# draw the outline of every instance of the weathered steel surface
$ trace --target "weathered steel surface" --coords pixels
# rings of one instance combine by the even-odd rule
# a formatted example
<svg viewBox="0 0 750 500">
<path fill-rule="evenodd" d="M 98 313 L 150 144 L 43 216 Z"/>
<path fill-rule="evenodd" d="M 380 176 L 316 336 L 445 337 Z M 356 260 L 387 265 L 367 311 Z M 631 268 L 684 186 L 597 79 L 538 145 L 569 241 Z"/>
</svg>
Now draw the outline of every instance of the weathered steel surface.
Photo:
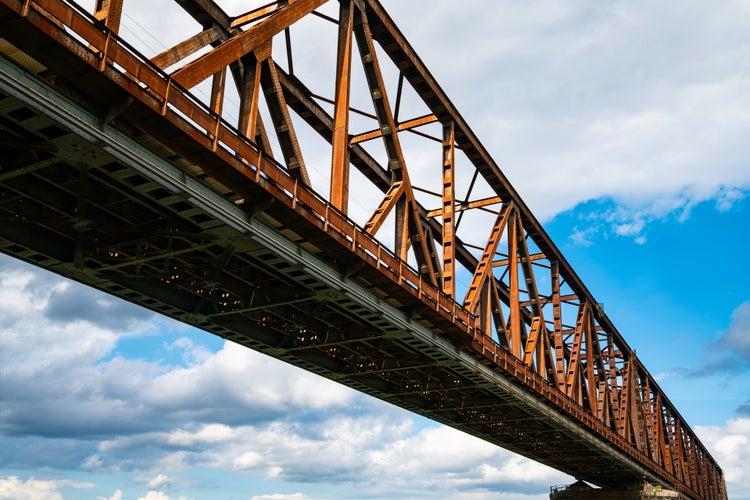
<svg viewBox="0 0 750 500">
<path fill-rule="evenodd" d="M 103 24 L 63 0 L 0 0 L 0 33 L 9 43 L 2 51 L 54 85 L 61 104 L 51 104 L 4 74 L 0 113 L 13 127 L 2 132 L 0 249 L 342 382 L 597 484 L 615 485 L 647 478 L 695 498 L 726 499 L 722 471 L 650 375 L 376 0 L 340 0 L 337 19 L 315 12 L 324 0 L 276 2 L 233 18 L 210 0 L 177 1 L 198 23 L 183 42 L 149 60 L 124 44 L 117 35 L 118 4 L 101 5 Z M 336 25 L 331 99 L 313 94 L 293 68 L 291 39 L 296 23 L 310 16 Z M 301 123 L 330 146 L 330 171 L 323 185 L 307 171 L 298 129 Z M 223 120 L 228 81 L 235 83 L 240 101 L 236 128 Z M 137 142 L 162 160 L 142 161 L 118 148 L 126 141 Z M 251 222 L 258 221 L 281 238 L 275 256 Z M 186 90 L 212 76 L 209 102 L 201 102 Z M 409 161 L 432 150 L 431 170 L 412 171 Z M 370 212 L 358 217 L 350 207 L 352 198 L 371 200 Z M 273 58 L 273 43 L 287 43 L 286 68 Z M 86 112 L 100 117 L 98 126 L 81 124 Z M 351 167 L 361 172 L 365 187 L 351 182 Z M 186 64 L 183 59 L 206 47 L 206 53 Z M 396 90 L 389 88 L 387 75 L 397 76 Z M 413 151 L 415 139 L 431 146 Z M 106 132 L 110 127 L 125 135 L 118 139 Z M 286 244 L 296 245 L 297 252 L 282 252 Z"/>
</svg>

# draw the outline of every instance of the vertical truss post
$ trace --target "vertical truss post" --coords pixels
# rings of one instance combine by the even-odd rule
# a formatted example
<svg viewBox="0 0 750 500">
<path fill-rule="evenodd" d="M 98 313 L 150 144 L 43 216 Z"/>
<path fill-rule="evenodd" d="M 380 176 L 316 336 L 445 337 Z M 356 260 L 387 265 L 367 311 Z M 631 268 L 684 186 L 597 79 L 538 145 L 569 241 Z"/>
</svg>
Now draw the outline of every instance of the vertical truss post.
<svg viewBox="0 0 750 500">
<path fill-rule="evenodd" d="M 509 313 L 511 348 L 512 353 L 517 359 L 521 359 L 522 353 L 521 311 L 520 300 L 519 275 L 518 266 L 519 262 L 518 255 L 518 231 L 519 217 L 514 209 L 512 216 L 508 222 L 508 263 L 510 287 L 509 306 L 510 311 Z"/>
<path fill-rule="evenodd" d="M 257 144 L 257 132 L 259 119 L 258 110 L 262 67 L 257 57 L 247 56 L 243 58 L 243 67 L 242 78 L 239 91 L 240 95 L 240 105 L 238 123 L 238 128 L 239 132 Z"/>
<path fill-rule="evenodd" d="M 668 409 L 662 406 L 661 401 L 661 396 L 657 394 L 656 401 L 656 407 L 659 414 L 659 431 L 660 429 L 659 441 L 662 457 L 662 461 L 664 468 L 671 474 L 675 474 L 671 446 L 672 439 L 669 424 Z"/>
<path fill-rule="evenodd" d="M 508 334 L 504 314 L 502 309 L 498 281 L 492 278 L 489 282 L 491 291 L 492 305 L 492 312 L 498 339 L 498 341 L 503 347 L 508 348 L 509 344 Z"/>
<path fill-rule="evenodd" d="M 123 5 L 123 0 L 96 0 L 94 16 L 98 21 L 103 21 L 105 26 L 115 33 L 118 33 L 120 25 Z"/>
<path fill-rule="evenodd" d="M 681 458 L 682 438 L 678 433 L 679 429 L 675 417 L 672 415 L 670 410 L 665 408 L 667 425 L 669 453 L 672 466 L 671 471 L 679 480 L 684 482 L 683 471 L 682 467 L 683 463 Z"/>
<path fill-rule="evenodd" d="M 214 75 L 212 83 L 212 88 L 210 100 L 210 107 L 212 111 L 218 115 L 221 115 L 223 106 L 225 89 L 226 75 L 226 68 Z"/>
<path fill-rule="evenodd" d="M 594 349 L 595 351 L 594 331 L 595 327 L 594 323 L 593 314 L 589 314 L 586 321 L 584 330 L 586 346 L 585 357 L 585 361 L 587 398 L 590 410 L 592 414 L 596 414 L 596 407 L 597 395 L 596 397 L 597 383 L 595 370 Z"/>
<path fill-rule="evenodd" d="M 657 439 L 656 437 L 657 427 L 654 416 L 654 403 L 648 378 L 646 378 L 642 387 L 642 399 L 644 411 L 646 435 L 648 448 L 648 454 L 654 461 L 661 462 L 658 456 Z"/>
<path fill-rule="evenodd" d="M 541 365 L 542 359 L 537 351 L 539 344 L 540 331 L 542 327 L 541 322 L 539 317 L 534 317 L 530 329 L 528 339 L 526 342 L 523 358 L 523 362 L 529 367 L 533 367 L 535 353 L 536 355 L 537 363 Z M 540 365 L 539 371 L 542 370 Z"/>
<path fill-rule="evenodd" d="M 685 441 L 685 461 L 687 462 L 688 476 L 690 479 L 690 484 L 694 489 L 698 489 L 698 473 L 695 452 L 695 442 L 692 437 L 684 427 L 682 434 Z"/>
<path fill-rule="evenodd" d="M 644 423 L 643 406 L 641 398 L 641 393 L 638 389 L 640 386 L 640 379 L 639 368 L 636 360 L 632 360 L 633 367 L 632 370 L 632 379 L 633 383 L 630 395 L 631 401 L 628 411 L 629 413 L 629 420 L 633 435 L 632 439 L 637 449 L 643 451 L 645 444 Z"/>
<path fill-rule="evenodd" d="M 486 336 L 491 337 L 492 333 L 493 318 L 492 315 L 492 291 L 490 286 L 485 285 L 480 295 L 479 314 L 478 312 L 479 326 L 480 330 L 484 332 Z"/>
<path fill-rule="evenodd" d="M 619 435 L 629 441 L 630 441 L 629 430 L 629 417 L 631 402 L 632 380 L 632 374 L 631 359 L 626 359 L 624 369 L 623 367 L 622 386 L 620 397 L 619 413 L 618 415 L 617 428 Z"/>
<path fill-rule="evenodd" d="M 578 317 L 573 335 L 573 341 L 571 346 L 565 382 L 567 395 L 573 398 L 580 403 L 582 395 L 581 386 L 581 353 L 584 348 L 582 344 L 584 344 L 586 324 L 590 308 L 588 301 L 584 301 L 579 307 Z"/>
<path fill-rule="evenodd" d="M 354 12 L 354 8 L 350 0 L 341 0 L 340 8 L 338 45 L 335 96 L 334 127 L 332 139 L 332 159 L 330 189 L 330 200 L 333 205 L 344 213 L 348 213 L 349 170 L 350 166 L 349 151 L 349 135 L 348 131 L 350 96 Z"/>
<path fill-rule="evenodd" d="M 621 395 L 617 377 L 622 375 L 617 366 L 617 359 L 619 352 L 614 344 L 614 340 L 612 335 L 608 333 L 607 338 L 607 348 L 609 365 L 608 376 L 607 378 L 609 383 L 608 391 L 609 397 L 609 402 L 611 409 L 612 428 L 616 431 L 618 422 L 620 406 L 620 401 Z"/>
<path fill-rule="evenodd" d="M 559 391 L 565 391 L 565 346 L 563 341 L 562 328 L 562 311 L 561 302 L 559 262 L 556 260 L 551 261 L 551 280 L 552 294 L 553 316 L 553 323 L 554 329 L 553 338 L 555 361 L 555 370 L 554 370 L 556 385 Z"/>
<path fill-rule="evenodd" d="M 409 233 L 409 220 L 411 217 L 408 208 L 406 196 L 403 196 L 396 200 L 395 207 L 395 238 L 394 243 L 397 254 L 402 261 L 408 261 L 408 252 L 410 244 Z M 410 186 L 404 182 L 405 189 Z"/>
<path fill-rule="evenodd" d="M 661 417 L 661 402 L 659 394 L 652 395 L 652 423 L 654 427 L 652 431 L 653 437 L 654 455 L 654 459 L 668 470 L 670 470 L 667 464 L 667 458 L 664 447 L 664 429 L 663 420 Z"/>
<path fill-rule="evenodd" d="M 609 426 L 609 412 L 608 399 L 609 393 L 606 381 L 600 380 L 597 387 L 597 398 L 595 415 L 605 426 Z"/>
<path fill-rule="evenodd" d="M 455 126 L 452 121 L 443 125 L 443 143 L 442 186 L 442 233 L 443 255 L 443 292 L 455 299 L 455 225 L 454 221 L 455 211 L 455 186 L 454 182 L 455 168 L 454 156 L 455 152 Z"/>
</svg>

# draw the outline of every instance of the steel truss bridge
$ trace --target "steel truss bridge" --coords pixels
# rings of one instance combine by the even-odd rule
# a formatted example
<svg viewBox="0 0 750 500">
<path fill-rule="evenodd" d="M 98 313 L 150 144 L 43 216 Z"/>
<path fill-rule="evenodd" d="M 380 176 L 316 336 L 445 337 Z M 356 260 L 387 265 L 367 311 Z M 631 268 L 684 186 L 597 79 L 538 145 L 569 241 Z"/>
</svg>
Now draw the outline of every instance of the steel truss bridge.
<svg viewBox="0 0 750 500">
<path fill-rule="evenodd" d="M 195 23 L 179 44 L 148 58 L 118 36 L 123 0 L 97 0 L 93 15 L 67 0 L 0 0 L 0 251 L 319 374 L 481 438 L 596 485 L 614 487 L 646 480 L 696 499 L 726 499 L 722 471 L 572 269 L 377 0 L 280 0 L 239 15 L 230 15 L 211 0 L 175 0 Z M 310 67 L 321 66 L 315 75 L 303 73 Z"/>
</svg>

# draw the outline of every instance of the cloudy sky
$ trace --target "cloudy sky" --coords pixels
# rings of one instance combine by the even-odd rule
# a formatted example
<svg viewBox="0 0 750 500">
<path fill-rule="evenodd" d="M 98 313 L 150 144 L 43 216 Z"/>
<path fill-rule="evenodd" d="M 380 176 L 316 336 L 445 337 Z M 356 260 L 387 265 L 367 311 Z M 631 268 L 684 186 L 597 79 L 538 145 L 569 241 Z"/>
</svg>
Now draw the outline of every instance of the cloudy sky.
<svg viewBox="0 0 750 500">
<path fill-rule="evenodd" d="M 384 0 L 384 5 L 476 133 L 658 382 L 724 469 L 731 499 L 750 499 L 750 324 L 750 33 L 749 1 L 596 1 Z M 0 255 L 0 498 L 136 500 L 196 499 L 319 500 L 338 498 L 387 499 L 543 500 L 551 485 L 571 482 L 569 477 L 299 370 Z M 152 16 L 154 2 L 126 0 L 122 35 L 156 54 L 163 49 L 153 37 L 181 39 L 181 17 Z M 249 10 L 237 0 L 227 10 Z"/>
</svg>

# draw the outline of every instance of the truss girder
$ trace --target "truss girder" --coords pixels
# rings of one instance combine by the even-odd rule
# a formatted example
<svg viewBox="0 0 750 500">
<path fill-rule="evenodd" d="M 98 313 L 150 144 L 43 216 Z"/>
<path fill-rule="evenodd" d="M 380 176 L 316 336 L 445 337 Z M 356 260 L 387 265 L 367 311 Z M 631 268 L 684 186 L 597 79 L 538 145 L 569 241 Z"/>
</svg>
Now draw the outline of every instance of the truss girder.
<svg viewBox="0 0 750 500">
<path fill-rule="evenodd" d="M 177 1 L 198 23 L 184 41 L 148 60 L 122 43 L 117 35 L 121 2 L 97 4 L 96 21 L 63 0 L 0 0 L 3 35 L 64 79 L 104 120 L 141 138 L 145 146 L 172 160 L 183 176 L 195 178 L 248 215 L 263 220 L 380 293 L 402 311 L 496 372 L 520 382 L 543 405 L 567 417 L 645 468 L 664 483 L 695 497 L 725 499 L 721 471 L 518 195 L 377 0 L 340 0 L 337 19 L 317 12 L 326 0 L 280 1 L 232 18 L 210 0 Z M 256 339 L 270 339 L 266 329 L 282 335 L 276 345 L 324 375 L 345 374 L 358 387 L 576 475 L 576 460 L 553 453 L 562 431 L 516 412 L 512 400 L 499 400 L 483 385 L 473 386 L 471 373 L 433 365 L 410 342 L 392 340 L 385 332 L 368 333 L 374 325 L 346 311 L 342 297 L 287 281 L 294 273 L 258 247 L 239 249 L 223 240 L 212 210 L 149 181 L 133 185 L 136 175 L 105 154 L 83 166 L 70 161 L 78 140 L 56 127 L 35 128 L 25 124 L 23 106 L 6 97 L 0 110 L 14 125 L 3 129 L 0 139 L 4 219 L 3 250 L 13 254 L 12 238 L 32 248 L 44 231 L 65 250 L 46 258 L 71 261 L 74 274 L 94 269 L 109 280 L 108 291 L 132 290 L 142 304 L 154 299 L 181 318 L 202 318 L 224 337 L 251 331 Z M 293 41 L 297 24 L 311 17 L 337 24 L 331 31 L 335 59 L 330 98 L 313 93 L 303 74 L 293 71 Z M 323 185 L 307 169 L 298 127 L 307 126 L 330 146 L 330 170 Z M 236 127 L 225 122 L 227 73 L 231 74 L 240 100 Z M 374 207 L 358 223 L 351 219 L 351 198 L 370 198 Z M 415 140 L 433 145 L 434 158 L 416 168 Z M 186 90 L 211 77 L 209 102 L 201 102 Z M 384 226 L 394 228 L 390 247 L 379 242 Z M 274 44 L 286 44 L 286 62 L 275 60 Z M 363 174 L 365 188 L 351 181 L 350 167 Z M 121 229 L 130 224 L 149 228 L 138 233 Z M 577 474 L 585 476 L 598 455 Z M 459 276 L 470 277 L 470 284 L 461 286 Z M 49 167 L 63 165 L 53 177 Z M 42 141 L 45 147 L 21 148 Z M 275 279 L 271 269 L 288 278 Z"/>
</svg>

